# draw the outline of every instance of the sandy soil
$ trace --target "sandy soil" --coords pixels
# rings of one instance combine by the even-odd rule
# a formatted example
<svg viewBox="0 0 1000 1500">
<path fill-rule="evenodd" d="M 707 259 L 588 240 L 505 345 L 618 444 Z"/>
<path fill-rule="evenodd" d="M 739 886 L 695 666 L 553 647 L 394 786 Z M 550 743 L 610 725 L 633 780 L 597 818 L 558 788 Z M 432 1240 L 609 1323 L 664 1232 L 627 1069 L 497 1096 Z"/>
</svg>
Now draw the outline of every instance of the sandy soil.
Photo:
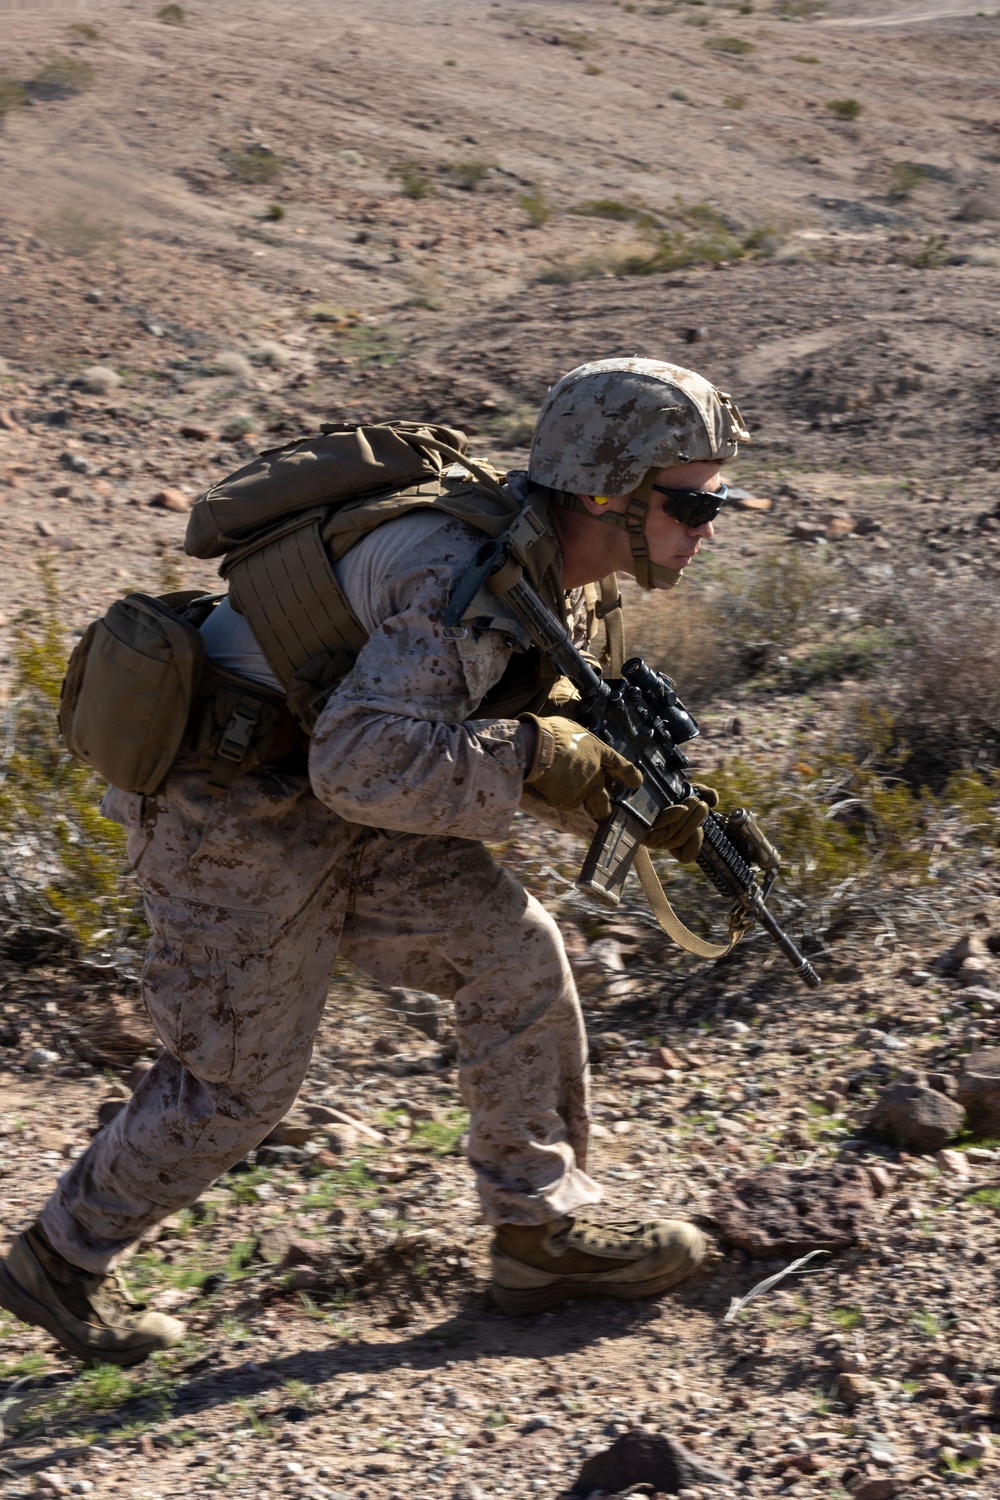
<svg viewBox="0 0 1000 1500">
<path fill-rule="evenodd" d="M 892 586 L 960 592 L 998 575 L 994 455 L 1000 428 L 998 13 L 963 3 L 687 4 L 532 3 L 218 0 L 167 26 L 151 5 L 1 8 L 0 227 L 0 473 L 3 670 L 19 613 L 41 601 L 37 560 L 51 558 L 71 631 L 129 587 L 212 586 L 214 573 L 181 553 L 185 504 L 251 455 L 329 417 L 431 416 L 465 425 L 480 452 L 516 464 L 545 386 L 581 358 L 636 350 L 696 365 L 734 393 L 756 435 L 734 477 L 775 504 L 766 516 L 735 513 L 719 533 L 719 562 L 787 544 L 797 525 L 842 508 L 873 523 L 836 555 L 862 612 Z M 566 892 L 580 851 L 551 845 L 521 823 L 503 854 L 558 913 L 580 973 L 596 1052 L 600 1167 L 612 1211 L 709 1212 L 712 1187 L 766 1162 L 883 1164 L 888 1179 L 863 1242 L 724 1323 L 728 1303 L 778 1266 L 728 1251 L 689 1287 L 651 1309 L 574 1308 L 526 1325 L 505 1322 L 485 1302 L 485 1230 L 476 1226 L 447 1039 L 425 1046 L 357 976 L 340 976 L 301 1105 L 340 1106 L 384 1139 L 325 1125 L 288 1156 L 221 1182 L 194 1216 L 168 1224 L 132 1267 L 148 1296 L 191 1317 L 193 1340 L 156 1370 L 102 1384 L 59 1357 L 46 1336 L 3 1322 L 0 1482 L 12 1497 L 39 1489 L 150 1500 L 229 1493 L 369 1500 L 565 1493 L 586 1456 L 632 1425 L 673 1432 L 731 1477 L 704 1496 L 994 1494 L 997 1218 L 992 1198 L 960 1196 L 999 1171 L 988 1143 L 973 1147 L 970 1172 L 884 1148 L 849 1146 L 875 1091 L 899 1065 L 955 1070 L 967 1049 L 996 1040 L 997 1001 L 966 1001 L 934 961 L 964 932 L 1000 933 L 991 853 L 948 861 L 933 915 L 833 942 L 817 996 L 796 993 L 753 944 L 737 965 L 704 972 L 665 948 L 636 902 L 611 926 Z M 4 972 L 0 1179 L 9 1229 L 24 1223 L 96 1123 L 96 1106 L 152 1044 L 129 983 L 77 969 Z M 706 763 L 725 757 L 733 716 L 759 713 L 733 689 L 706 716 Z M 683 1054 L 677 1076 L 641 1084 L 628 1076 L 661 1041 Z M 803 731 L 801 705 L 781 702 L 755 746 Z M 668 247 L 676 264 L 654 275 L 628 274 L 628 260 Z M 838 1380 L 864 1368 L 871 1388 L 850 1402 Z M 298 1250 L 259 1236 L 290 1229 Z M 829 107 L 855 99 L 853 120 Z"/>
</svg>

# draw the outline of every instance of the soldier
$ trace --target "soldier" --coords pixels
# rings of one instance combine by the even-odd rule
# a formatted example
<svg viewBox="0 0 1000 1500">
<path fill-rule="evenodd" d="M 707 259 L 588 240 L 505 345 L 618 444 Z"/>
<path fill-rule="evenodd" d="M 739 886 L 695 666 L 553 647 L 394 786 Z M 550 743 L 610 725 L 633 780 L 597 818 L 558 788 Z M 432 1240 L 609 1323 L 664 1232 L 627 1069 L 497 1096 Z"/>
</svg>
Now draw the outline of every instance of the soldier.
<svg viewBox="0 0 1000 1500">
<path fill-rule="evenodd" d="M 454 1000 L 459 1086 L 470 1111 L 469 1156 L 485 1218 L 493 1227 L 492 1295 L 508 1313 L 533 1313 L 582 1296 L 653 1297 L 692 1274 L 706 1249 L 697 1227 L 675 1219 L 601 1228 L 586 1213 L 602 1196 L 588 1169 L 588 1053 L 577 994 L 556 922 L 483 847 L 506 836 L 521 799 L 555 819 L 588 827 L 609 812 L 608 782 L 639 783 L 636 769 L 572 720 L 565 696 L 540 703 L 528 653 L 505 628 L 447 629 L 442 617 L 483 536 L 474 526 L 427 503 L 382 518 L 332 568 L 365 642 L 318 714 L 305 759 L 289 755 L 234 778 L 224 795 L 211 795 L 203 763 L 182 755 L 154 798 L 110 788 L 102 810 L 127 829 L 129 854 L 142 884 L 151 934 L 143 975 L 144 999 L 164 1050 L 115 1120 L 95 1137 L 0 1265 L 0 1302 L 80 1357 L 130 1364 L 180 1339 L 184 1325 L 131 1300 L 113 1266 L 155 1223 L 185 1207 L 259 1142 L 288 1111 L 304 1077 L 338 951 L 379 983 L 434 991 Z M 747 434 L 730 399 L 693 371 L 637 357 L 581 365 L 551 388 L 536 426 L 527 473 L 507 475 L 505 494 L 542 519 L 561 609 L 576 618 L 585 588 L 618 568 L 647 589 L 670 588 L 699 551 L 726 496 L 719 469 Z M 202 627 L 210 662 L 266 693 L 284 686 L 243 614 L 222 602 Z M 712 793 L 666 811 L 647 842 L 687 862 L 696 858 Z"/>
</svg>

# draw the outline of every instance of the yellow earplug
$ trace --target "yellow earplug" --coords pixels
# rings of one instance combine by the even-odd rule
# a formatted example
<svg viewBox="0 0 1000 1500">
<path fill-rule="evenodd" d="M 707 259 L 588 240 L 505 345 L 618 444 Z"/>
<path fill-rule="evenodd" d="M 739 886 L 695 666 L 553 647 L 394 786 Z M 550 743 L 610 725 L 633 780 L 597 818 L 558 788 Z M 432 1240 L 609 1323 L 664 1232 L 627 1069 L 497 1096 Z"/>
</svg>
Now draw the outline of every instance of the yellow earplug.
<svg viewBox="0 0 1000 1500">
<path fill-rule="evenodd" d="M 597 495 L 593 497 L 595 503 L 601 506 L 609 504 L 609 497 Z"/>
</svg>

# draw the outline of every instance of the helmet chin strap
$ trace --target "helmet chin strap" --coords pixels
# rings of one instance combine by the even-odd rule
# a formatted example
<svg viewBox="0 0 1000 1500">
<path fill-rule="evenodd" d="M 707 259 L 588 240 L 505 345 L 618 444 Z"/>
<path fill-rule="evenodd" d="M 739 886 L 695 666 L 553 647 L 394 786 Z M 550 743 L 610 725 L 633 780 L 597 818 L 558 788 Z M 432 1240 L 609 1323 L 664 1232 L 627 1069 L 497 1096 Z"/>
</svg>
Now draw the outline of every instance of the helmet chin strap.
<svg viewBox="0 0 1000 1500">
<path fill-rule="evenodd" d="M 634 575 L 640 588 L 646 591 L 672 589 L 680 580 L 682 572 L 655 563 L 651 560 L 645 529 L 650 499 L 657 469 L 650 469 L 630 497 L 624 513 L 605 511 L 595 516 L 575 495 L 565 494 L 562 498 L 564 506 L 600 522 L 627 531 L 635 570 Z"/>
</svg>

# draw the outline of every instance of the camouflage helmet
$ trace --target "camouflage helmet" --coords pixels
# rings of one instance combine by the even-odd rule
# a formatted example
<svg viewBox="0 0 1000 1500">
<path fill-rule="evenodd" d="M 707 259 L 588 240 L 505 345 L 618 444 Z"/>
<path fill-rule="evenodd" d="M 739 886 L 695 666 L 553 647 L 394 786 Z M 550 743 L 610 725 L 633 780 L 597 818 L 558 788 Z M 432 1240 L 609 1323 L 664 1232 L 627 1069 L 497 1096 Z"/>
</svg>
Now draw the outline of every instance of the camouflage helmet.
<svg viewBox="0 0 1000 1500">
<path fill-rule="evenodd" d="M 622 495 L 635 489 L 650 470 L 687 462 L 729 460 L 737 453 L 737 440 L 749 437 L 735 403 L 702 376 L 683 367 L 656 360 L 637 357 L 597 360 L 572 369 L 550 389 L 536 423 L 527 470 L 532 481 L 554 489 L 590 495 Z"/>
</svg>

